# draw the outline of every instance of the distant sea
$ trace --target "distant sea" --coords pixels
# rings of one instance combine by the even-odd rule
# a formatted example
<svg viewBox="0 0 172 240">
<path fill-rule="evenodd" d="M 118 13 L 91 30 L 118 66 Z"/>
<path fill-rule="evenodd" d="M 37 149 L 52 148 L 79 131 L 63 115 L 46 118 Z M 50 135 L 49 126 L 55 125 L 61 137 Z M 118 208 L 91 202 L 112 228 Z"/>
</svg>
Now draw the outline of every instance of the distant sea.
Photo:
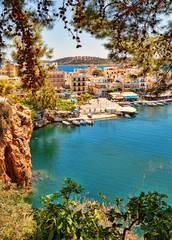
<svg viewBox="0 0 172 240">
<path fill-rule="evenodd" d="M 84 69 L 88 68 L 89 64 L 88 66 L 82 65 L 58 65 L 58 69 L 60 70 L 60 69 L 64 71 L 65 72 L 74 72 L 74 69 Z M 109 67 L 109 65 L 105 66 L 96 66 L 95 64 L 95 67 L 100 68 L 103 70 L 104 70 L 104 67 Z"/>
</svg>

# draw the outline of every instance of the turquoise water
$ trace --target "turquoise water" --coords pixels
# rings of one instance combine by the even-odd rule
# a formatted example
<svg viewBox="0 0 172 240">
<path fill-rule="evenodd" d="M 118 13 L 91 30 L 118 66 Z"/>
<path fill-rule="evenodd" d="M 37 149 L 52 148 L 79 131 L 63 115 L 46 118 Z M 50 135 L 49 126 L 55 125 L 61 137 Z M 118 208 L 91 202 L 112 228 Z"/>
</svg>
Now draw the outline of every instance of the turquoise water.
<svg viewBox="0 0 172 240">
<path fill-rule="evenodd" d="M 150 190 L 168 194 L 169 198 L 169 203 L 172 204 L 172 103 L 167 106 L 150 108 L 152 107 L 139 108 L 139 112 L 136 117 L 131 119 L 121 118 L 112 120 L 100 121 L 95 122 L 94 126 L 70 127 L 64 127 L 60 124 L 51 124 L 46 128 L 37 130 L 33 132 L 30 144 L 31 149 L 33 170 L 40 170 L 44 173 L 42 178 L 38 181 L 33 183 L 34 188 L 31 200 L 34 206 L 39 206 L 39 196 L 45 192 L 49 194 L 59 189 L 63 178 L 70 177 L 82 185 L 90 198 L 98 199 L 98 193 L 101 192 L 107 195 L 109 200 L 113 199 L 114 195 L 123 198 L 130 196 L 141 183 L 145 174 L 146 179 L 138 191 L 146 191 Z"/>
</svg>

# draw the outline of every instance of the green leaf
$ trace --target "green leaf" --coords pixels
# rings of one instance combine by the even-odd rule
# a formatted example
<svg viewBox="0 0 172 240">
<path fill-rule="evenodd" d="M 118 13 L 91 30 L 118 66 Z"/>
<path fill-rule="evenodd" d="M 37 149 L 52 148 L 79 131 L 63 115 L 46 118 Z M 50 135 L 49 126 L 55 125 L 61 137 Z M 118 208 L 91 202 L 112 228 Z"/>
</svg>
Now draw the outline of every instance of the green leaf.
<svg viewBox="0 0 172 240">
<path fill-rule="evenodd" d="M 49 233 L 48 240 L 52 240 L 54 236 L 54 230 L 51 230 Z"/>
<path fill-rule="evenodd" d="M 67 226 L 67 233 L 71 233 L 69 226 L 68 228 Z"/>
<path fill-rule="evenodd" d="M 160 234 L 156 232 L 151 232 L 152 237 L 153 236 L 156 236 Z"/>
<path fill-rule="evenodd" d="M 63 227 L 63 223 L 62 221 L 59 226 L 57 226 L 58 231 L 59 230 Z"/>
</svg>

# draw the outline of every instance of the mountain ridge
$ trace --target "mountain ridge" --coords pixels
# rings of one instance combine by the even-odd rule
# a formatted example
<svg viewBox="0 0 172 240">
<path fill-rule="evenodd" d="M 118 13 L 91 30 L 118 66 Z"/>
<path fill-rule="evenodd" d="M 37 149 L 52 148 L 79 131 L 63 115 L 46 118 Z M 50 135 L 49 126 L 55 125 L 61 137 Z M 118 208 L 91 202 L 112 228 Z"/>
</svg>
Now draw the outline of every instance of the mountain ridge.
<svg viewBox="0 0 172 240">
<path fill-rule="evenodd" d="M 98 64 L 102 65 L 107 64 L 112 64 L 112 61 L 108 59 L 104 58 L 95 57 L 87 56 L 75 56 L 73 57 L 66 57 L 57 59 L 52 61 L 47 61 L 50 62 L 54 62 L 59 64 L 60 65 L 73 65 L 85 64 L 87 65 L 92 64 L 96 65 L 94 64 L 100 65 Z"/>
</svg>

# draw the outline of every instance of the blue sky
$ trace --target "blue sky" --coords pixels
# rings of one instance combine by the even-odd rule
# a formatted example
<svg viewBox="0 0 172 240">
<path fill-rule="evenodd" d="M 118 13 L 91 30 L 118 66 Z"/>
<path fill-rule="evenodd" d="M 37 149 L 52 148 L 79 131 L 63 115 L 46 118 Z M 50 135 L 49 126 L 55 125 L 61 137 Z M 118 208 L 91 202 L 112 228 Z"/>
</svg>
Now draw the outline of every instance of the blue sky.
<svg viewBox="0 0 172 240">
<path fill-rule="evenodd" d="M 53 58 L 53 60 L 60 58 L 74 56 L 92 56 L 96 57 L 107 58 L 108 52 L 104 47 L 103 45 L 104 41 L 96 39 L 89 34 L 84 32 L 80 35 L 82 48 L 80 48 L 76 49 L 76 43 L 69 34 L 67 30 L 65 30 L 63 26 L 64 26 L 62 22 L 58 21 L 52 30 L 44 30 L 42 34 L 42 35 L 43 40 L 49 47 L 54 49 Z"/>
</svg>

